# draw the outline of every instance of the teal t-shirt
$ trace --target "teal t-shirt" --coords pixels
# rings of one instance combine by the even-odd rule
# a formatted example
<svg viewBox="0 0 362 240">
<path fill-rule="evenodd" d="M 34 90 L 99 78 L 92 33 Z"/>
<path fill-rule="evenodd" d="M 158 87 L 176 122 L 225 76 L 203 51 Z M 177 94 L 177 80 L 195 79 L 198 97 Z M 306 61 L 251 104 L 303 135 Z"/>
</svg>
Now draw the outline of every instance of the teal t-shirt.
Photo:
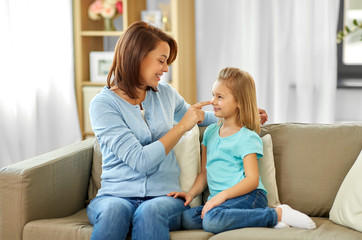
<svg viewBox="0 0 362 240">
<path fill-rule="evenodd" d="M 203 145 L 207 146 L 207 161 L 206 165 L 207 173 L 207 180 L 210 193 L 209 200 L 218 193 L 233 186 L 245 178 L 245 174 L 243 162 L 243 158 L 247 155 L 252 153 L 256 153 L 259 160 L 263 155 L 263 144 L 261 139 L 258 134 L 244 127 L 240 129 L 237 133 L 227 137 L 220 137 L 219 132 L 221 125 L 216 124 L 212 124 L 204 131 Z M 259 176 L 259 184 L 258 189 L 266 190 Z"/>
</svg>

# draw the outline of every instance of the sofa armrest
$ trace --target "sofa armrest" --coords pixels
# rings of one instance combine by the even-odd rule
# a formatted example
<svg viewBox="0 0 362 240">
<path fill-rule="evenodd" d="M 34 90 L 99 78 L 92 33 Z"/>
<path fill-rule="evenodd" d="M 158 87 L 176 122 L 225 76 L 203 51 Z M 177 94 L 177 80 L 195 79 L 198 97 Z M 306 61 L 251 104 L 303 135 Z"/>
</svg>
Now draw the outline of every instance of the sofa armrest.
<svg viewBox="0 0 362 240">
<path fill-rule="evenodd" d="M 22 239 L 22 234 L 25 224 L 33 220 L 63 217 L 70 215 L 85 207 L 85 201 L 87 197 L 88 186 L 92 161 L 94 139 L 88 139 L 18 163 L 0 169 L 0 239 Z"/>
</svg>

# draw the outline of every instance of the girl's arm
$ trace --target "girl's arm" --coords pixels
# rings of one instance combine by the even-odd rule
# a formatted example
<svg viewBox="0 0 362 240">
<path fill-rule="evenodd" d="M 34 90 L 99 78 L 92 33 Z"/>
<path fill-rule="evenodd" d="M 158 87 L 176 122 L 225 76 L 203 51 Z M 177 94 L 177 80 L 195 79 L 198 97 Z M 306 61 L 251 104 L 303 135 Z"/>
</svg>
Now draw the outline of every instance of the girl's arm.
<svg viewBox="0 0 362 240">
<path fill-rule="evenodd" d="M 225 201 L 248 193 L 254 190 L 258 187 L 259 183 L 259 174 L 257 158 L 256 152 L 245 156 L 243 160 L 244 168 L 246 177 L 241 181 L 233 186 L 221 192 L 225 199 Z"/>
<path fill-rule="evenodd" d="M 207 150 L 206 146 L 202 145 L 202 150 L 201 167 L 201 171 L 196 178 L 192 187 L 189 192 L 172 192 L 166 195 L 168 196 L 172 196 L 175 198 L 179 197 L 185 199 L 185 204 L 183 205 L 187 206 L 194 198 L 194 197 L 198 195 L 205 190 L 207 184 L 206 169 L 206 150 Z"/>
<path fill-rule="evenodd" d="M 211 209 L 221 204 L 227 200 L 246 194 L 254 190 L 258 187 L 259 183 L 259 174 L 257 158 L 256 152 L 245 156 L 243 160 L 244 168 L 246 177 L 238 183 L 231 187 L 221 192 L 216 195 L 206 203 L 202 211 L 202 219 L 205 213 Z"/>
</svg>

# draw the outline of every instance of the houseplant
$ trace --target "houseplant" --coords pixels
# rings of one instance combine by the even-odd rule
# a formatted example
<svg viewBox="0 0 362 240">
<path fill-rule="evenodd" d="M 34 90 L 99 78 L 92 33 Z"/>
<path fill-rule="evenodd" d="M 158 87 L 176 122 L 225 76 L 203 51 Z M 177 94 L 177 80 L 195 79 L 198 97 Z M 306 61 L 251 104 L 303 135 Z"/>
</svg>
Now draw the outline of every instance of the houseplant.
<svg viewBox="0 0 362 240">
<path fill-rule="evenodd" d="M 354 19 L 353 21 L 353 25 L 351 26 L 344 26 L 343 30 L 339 31 L 337 34 L 337 43 L 341 43 L 346 36 L 358 31 L 360 31 L 362 28 L 362 22 L 358 22 L 357 19 Z M 362 33 L 361 36 L 360 41 L 362 41 Z"/>
<path fill-rule="evenodd" d="M 113 22 L 113 19 L 117 16 L 123 13 L 123 5 L 122 1 L 118 0 L 96 0 L 89 6 L 88 11 L 88 15 L 90 19 L 94 20 L 98 20 L 103 18 L 104 22 L 104 30 L 108 31 L 112 31 L 115 30 Z"/>
</svg>

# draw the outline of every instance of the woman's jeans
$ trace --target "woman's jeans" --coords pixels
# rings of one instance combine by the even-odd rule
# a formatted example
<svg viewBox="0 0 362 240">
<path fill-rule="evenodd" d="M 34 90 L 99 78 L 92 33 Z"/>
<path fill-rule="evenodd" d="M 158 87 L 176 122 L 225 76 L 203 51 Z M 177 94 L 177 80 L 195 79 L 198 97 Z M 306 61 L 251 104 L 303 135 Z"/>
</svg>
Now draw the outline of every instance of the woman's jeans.
<svg viewBox="0 0 362 240">
<path fill-rule="evenodd" d="M 180 199 L 166 196 L 138 198 L 122 198 L 110 196 L 100 196 L 91 201 L 87 208 L 87 212 L 90 223 L 94 226 L 91 238 L 93 240 L 98 240 L 105 239 L 110 240 L 119 239 L 126 239 L 128 232 L 132 226 L 132 239 L 145 239 L 150 240 L 154 239 L 161 240 L 170 238 L 169 233 L 171 231 L 179 230 L 181 226 L 181 216 L 182 212 L 189 208 L 184 206 L 184 201 Z"/>
<path fill-rule="evenodd" d="M 271 227 L 276 225 L 278 221 L 276 210 L 267 207 L 267 200 L 265 192 L 257 189 L 249 193 L 236 198 L 230 199 L 208 211 L 205 215 L 203 219 L 201 219 L 201 214 L 203 206 L 195 207 L 184 211 L 182 215 L 182 227 L 186 229 L 203 229 L 206 231 L 214 233 L 218 233 L 229 230 L 247 227 Z"/>
</svg>

